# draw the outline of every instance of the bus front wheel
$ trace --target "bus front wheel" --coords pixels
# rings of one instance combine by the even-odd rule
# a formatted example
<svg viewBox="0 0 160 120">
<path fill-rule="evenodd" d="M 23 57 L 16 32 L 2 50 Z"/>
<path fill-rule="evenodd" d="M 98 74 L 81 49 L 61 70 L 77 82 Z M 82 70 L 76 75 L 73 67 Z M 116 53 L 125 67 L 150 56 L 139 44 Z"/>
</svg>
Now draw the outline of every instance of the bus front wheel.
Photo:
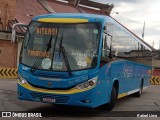
<svg viewBox="0 0 160 120">
<path fill-rule="evenodd" d="M 100 105 L 100 109 L 109 111 L 113 109 L 117 100 L 117 95 L 115 87 L 113 86 L 111 93 L 110 102 L 101 106 Z"/>
</svg>

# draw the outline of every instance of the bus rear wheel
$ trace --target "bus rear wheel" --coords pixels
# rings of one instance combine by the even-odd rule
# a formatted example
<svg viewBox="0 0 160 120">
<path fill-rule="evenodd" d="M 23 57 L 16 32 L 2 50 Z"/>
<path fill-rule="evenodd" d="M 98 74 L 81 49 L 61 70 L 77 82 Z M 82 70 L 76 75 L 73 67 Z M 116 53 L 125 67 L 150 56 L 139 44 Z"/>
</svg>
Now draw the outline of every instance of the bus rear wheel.
<svg viewBox="0 0 160 120">
<path fill-rule="evenodd" d="M 109 111 L 113 109 L 117 100 L 117 95 L 115 87 L 113 87 L 111 93 L 110 102 L 101 106 L 100 107 L 101 110 L 105 110 Z"/>
<path fill-rule="evenodd" d="M 141 97 L 143 88 L 143 79 L 141 82 L 139 91 L 134 94 L 135 97 Z"/>
</svg>

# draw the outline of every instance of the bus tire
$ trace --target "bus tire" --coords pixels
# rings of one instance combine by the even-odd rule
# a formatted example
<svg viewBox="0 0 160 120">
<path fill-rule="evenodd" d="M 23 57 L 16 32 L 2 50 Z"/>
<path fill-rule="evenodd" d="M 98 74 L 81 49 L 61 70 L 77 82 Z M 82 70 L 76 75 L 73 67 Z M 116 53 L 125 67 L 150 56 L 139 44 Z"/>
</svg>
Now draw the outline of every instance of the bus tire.
<svg viewBox="0 0 160 120">
<path fill-rule="evenodd" d="M 117 100 L 117 95 L 115 87 L 113 86 L 111 93 L 110 102 L 101 106 L 100 107 L 101 110 L 105 110 L 109 111 L 113 109 Z"/>
<path fill-rule="evenodd" d="M 135 97 L 141 97 L 143 89 L 143 79 L 141 82 L 139 91 L 134 94 Z"/>
</svg>

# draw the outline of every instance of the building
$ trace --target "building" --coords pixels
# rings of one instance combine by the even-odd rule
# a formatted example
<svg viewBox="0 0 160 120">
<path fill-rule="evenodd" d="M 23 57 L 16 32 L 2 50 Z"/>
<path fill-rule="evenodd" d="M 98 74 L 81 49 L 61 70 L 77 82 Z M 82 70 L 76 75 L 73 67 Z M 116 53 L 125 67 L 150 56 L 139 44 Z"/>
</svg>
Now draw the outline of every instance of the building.
<svg viewBox="0 0 160 120">
<path fill-rule="evenodd" d="M 24 34 L 26 29 L 22 27 L 16 27 L 17 34 L 16 39 L 17 37 L 17 42 L 13 43 L 11 43 L 11 29 L 13 24 L 17 23 L 21 23 L 28 24 L 33 17 L 38 15 L 52 13 L 90 13 L 97 14 L 110 15 L 111 12 L 114 6 L 113 4 L 103 4 L 95 2 L 88 0 L 0 0 L 0 52 L 0 78 L 10 78 L 17 77 L 17 67 L 19 55 L 20 50 Z M 155 49 L 146 43 L 141 39 L 137 36 L 140 40 L 141 40 L 154 51 Z M 132 54 L 137 54 L 137 51 L 133 51 Z M 143 63 L 145 59 L 142 59 Z"/>
</svg>

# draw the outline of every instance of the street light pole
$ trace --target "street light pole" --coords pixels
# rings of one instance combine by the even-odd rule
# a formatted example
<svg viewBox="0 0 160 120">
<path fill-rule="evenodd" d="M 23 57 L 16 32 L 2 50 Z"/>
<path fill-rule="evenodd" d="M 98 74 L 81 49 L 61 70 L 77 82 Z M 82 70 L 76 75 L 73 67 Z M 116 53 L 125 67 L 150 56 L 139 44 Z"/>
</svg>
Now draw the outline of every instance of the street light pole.
<svg viewBox="0 0 160 120">
<path fill-rule="evenodd" d="M 145 20 L 144 22 L 142 35 L 142 39 L 144 40 L 144 36 L 145 28 Z"/>
</svg>

